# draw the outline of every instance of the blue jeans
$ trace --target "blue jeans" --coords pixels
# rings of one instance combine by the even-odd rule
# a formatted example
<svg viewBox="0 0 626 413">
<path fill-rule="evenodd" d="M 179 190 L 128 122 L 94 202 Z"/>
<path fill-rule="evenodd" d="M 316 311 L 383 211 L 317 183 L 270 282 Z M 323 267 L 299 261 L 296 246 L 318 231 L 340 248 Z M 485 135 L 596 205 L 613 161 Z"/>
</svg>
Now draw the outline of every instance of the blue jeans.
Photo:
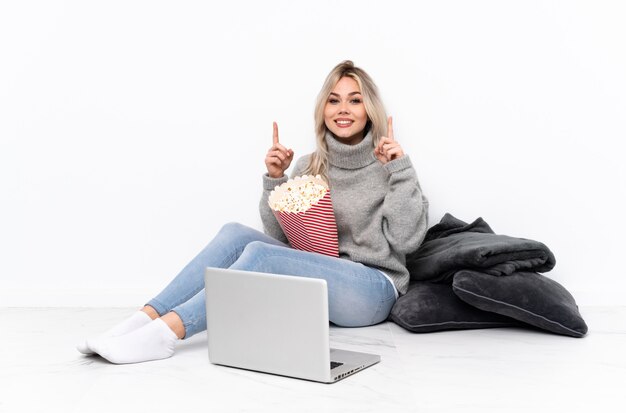
<svg viewBox="0 0 626 413">
<path fill-rule="evenodd" d="M 391 283 L 380 271 L 352 261 L 294 249 L 261 232 L 237 223 L 225 224 L 214 239 L 154 298 L 147 303 L 157 311 L 161 316 L 172 310 L 182 319 L 185 329 L 185 339 L 206 329 L 206 314 L 204 284 L 204 271 L 206 267 L 215 267 L 326 279 L 328 288 L 329 314 L 330 321 L 340 326 L 353 327 L 372 325 L 384 321 L 388 316 L 395 301 L 395 291 Z"/>
</svg>

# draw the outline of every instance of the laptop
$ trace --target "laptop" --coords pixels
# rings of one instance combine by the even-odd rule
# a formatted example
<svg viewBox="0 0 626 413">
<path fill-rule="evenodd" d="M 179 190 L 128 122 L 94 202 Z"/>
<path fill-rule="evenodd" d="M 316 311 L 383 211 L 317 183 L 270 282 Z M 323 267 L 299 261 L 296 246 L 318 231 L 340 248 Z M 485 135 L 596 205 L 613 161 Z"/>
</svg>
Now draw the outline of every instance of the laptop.
<svg viewBox="0 0 626 413">
<path fill-rule="evenodd" d="M 207 267 L 205 271 L 205 287 L 209 362 L 216 364 L 325 383 L 333 383 L 379 362 L 382 358 L 378 355 L 330 348 L 327 287 L 326 280 L 301 277 Z"/>
</svg>

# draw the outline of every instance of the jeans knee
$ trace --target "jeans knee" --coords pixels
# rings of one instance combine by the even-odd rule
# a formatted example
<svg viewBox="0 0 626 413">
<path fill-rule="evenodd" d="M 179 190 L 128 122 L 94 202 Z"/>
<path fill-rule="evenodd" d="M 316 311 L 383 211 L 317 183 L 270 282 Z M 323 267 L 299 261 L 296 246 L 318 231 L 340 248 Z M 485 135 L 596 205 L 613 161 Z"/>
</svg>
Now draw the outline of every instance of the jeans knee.
<svg viewBox="0 0 626 413">
<path fill-rule="evenodd" d="M 225 224 L 224 224 L 220 230 L 219 233 L 221 235 L 229 235 L 237 233 L 241 233 L 243 231 L 248 228 L 246 226 L 237 222 L 229 222 Z"/>
<path fill-rule="evenodd" d="M 280 247 L 261 241 L 252 241 L 246 245 L 241 255 L 233 265 L 231 268 L 251 271 L 274 272 L 275 268 L 274 260 L 270 259 L 273 254 L 272 251 Z"/>
<path fill-rule="evenodd" d="M 246 245 L 242 254 L 242 258 L 244 255 L 247 256 L 258 257 L 259 255 L 264 253 L 274 246 L 262 241 L 252 241 Z"/>
</svg>

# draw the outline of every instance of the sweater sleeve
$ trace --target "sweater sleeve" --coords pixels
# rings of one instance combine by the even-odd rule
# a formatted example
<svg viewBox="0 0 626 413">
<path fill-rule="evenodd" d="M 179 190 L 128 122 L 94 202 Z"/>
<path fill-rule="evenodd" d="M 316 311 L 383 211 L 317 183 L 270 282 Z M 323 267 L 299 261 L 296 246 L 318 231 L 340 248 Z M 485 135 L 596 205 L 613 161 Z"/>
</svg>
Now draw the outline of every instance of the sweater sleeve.
<svg viewBox="0 0 626 413">
<path fill-rule="evenodd" d="M 268 199 L 271 192 L 275 187 L 280 185 L 288 180 L 288 176 L 284 175 L 280 178 L 271 178 L 266 172 L 263 176 L 263 190 L 260 202 L 259 203 L 259 210 L 265 234 L 266 234 L 282 242 L 287 243 L 287 239 L 271 209 L 268 203 Z"/>
<path fill-rule="evenodd" d="M 424 239 L 428 225 L 428 210 L 429 204 L 428 200 L 423 194 L 414 168 L 408 154 L 402 157 L 391 161 L 384 165 L 389 175 L 389 187 L 383 203 L 383 233 L 394 250 L 405 255 L 416 250 Z"/>
<path fill-rule="evenodd" d="M 283 183 L 288 181 L 288 176 L 284 175 L 280 178 L 272 178 L 266 173 L 262 175 L 263 183 L 263 190 L 259 205 L 259 210 L 265 233 L 270 236 L 282 242 L 287 244 L 288 242 L 287 238 L 268 204 L 268 199 L 272 190 Z M 306 157 L 301 157 L 297 161 L 293 171 L 292 170 L 291 178 L 298 176 L 305 167 L 308 161 Z"/>
</svg>

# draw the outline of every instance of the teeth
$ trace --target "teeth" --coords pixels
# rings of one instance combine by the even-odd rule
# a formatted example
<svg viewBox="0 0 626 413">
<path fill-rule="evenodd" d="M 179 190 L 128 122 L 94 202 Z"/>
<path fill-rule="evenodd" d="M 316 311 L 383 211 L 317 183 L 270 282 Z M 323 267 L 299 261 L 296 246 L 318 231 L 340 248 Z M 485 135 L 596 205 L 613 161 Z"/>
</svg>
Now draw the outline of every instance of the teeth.
<svg viewBox="0 0 626 413">
<path fill-rule="evenodd" d="M 353 122 L 351 121 L 337 121 L 338 124 L 345 125 L 350 124 Z"/>
</svg>

